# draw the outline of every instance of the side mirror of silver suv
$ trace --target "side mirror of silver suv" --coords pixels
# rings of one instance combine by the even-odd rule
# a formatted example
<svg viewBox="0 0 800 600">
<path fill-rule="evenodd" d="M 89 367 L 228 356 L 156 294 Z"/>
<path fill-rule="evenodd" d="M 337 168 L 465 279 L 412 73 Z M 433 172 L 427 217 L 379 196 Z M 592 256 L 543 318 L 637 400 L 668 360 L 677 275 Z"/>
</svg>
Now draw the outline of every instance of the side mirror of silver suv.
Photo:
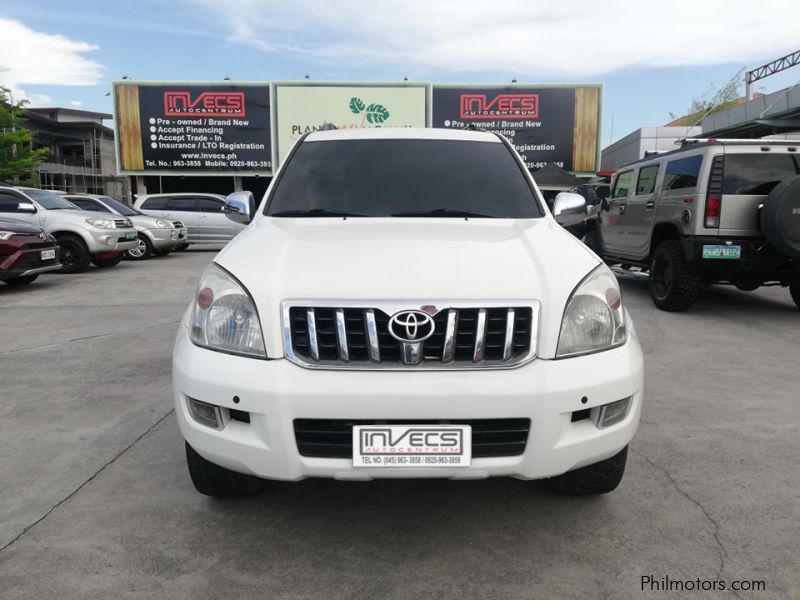
<svg viewBox="0 0 800 600">
<path fill-rule="evenodd" d="M 20 202 L 17 208 L 18 212 L 23 213 L 36 213 L 37 210 L 34 204 L 27 202 Z"/>
<path fill-rule="evenodd" d="M 585 198 L 579 194 L 568 192 L 561 192 L 556 196 L 553 208 L 553 216 L 559 224 L 565 227 L 571 226 L 579 223 L 583 221 L 587 218 L 587 210 Z"/>
<path fill-rule="evenodd" d="M 232 220 L 243 224 L 247 224 L 251 221 L 256 209 L 255 200 L 253 193 L 249 191 L 237 191 L 228 195 L 225 200 L 224 211 L 227 216 Z"/>
</svg>

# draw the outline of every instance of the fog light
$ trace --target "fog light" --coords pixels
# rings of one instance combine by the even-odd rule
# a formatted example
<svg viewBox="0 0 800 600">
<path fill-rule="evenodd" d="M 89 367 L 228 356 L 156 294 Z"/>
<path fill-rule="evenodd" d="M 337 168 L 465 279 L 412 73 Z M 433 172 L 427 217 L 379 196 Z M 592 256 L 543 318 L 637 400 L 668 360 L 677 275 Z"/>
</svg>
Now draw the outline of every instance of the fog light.
<svg viewBox="0 0 800 600">
<path fill-rule="evenodd" d="M 112 245 L 115 243 L 115 238 L 112 236 L 103 236 L 102 238 L 103 242 L 107 244 Z"/>
<path fill-rule="evenodd" d="M 627 398 L 592 409 L 592 417 L 598 428 L 605 428 L 621 422 L 627 415 L 631 397 Z"/>
<path fill-rule="evenodd" d="M 206 426 L 220 430 L 224 427 L 224 423 L 220 407 L 187 397 L 187 402 L 190 413 L 194 420 Z"/>
</svg>

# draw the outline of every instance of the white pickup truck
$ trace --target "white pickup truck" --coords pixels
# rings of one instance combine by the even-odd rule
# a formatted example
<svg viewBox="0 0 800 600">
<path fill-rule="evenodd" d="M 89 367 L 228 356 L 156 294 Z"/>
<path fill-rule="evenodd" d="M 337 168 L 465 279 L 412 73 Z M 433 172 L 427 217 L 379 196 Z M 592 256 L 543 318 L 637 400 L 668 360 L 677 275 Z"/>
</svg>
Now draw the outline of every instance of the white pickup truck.
<svg viewBox="0 0 800 600">
<path fill-rule="evenodd" d="M 484 132 L 428 129 L 373 129 L 314 132 L 299 139 L 276 175 L 259 207 L 248 192 L 233 193 L 226 202 L 229 217 L 251 224 L 215 257 L 203 276 L 179 328 L 173 355 L 173 396 L 191 477 L 198 491 L 213 496 L 243 495 L 261 489 L 264 479 L 295 480 L 316 476 L 359 481 L 381 478 L 428 478 L 477 479 L 494 476 L 544 480 L 557 491 L 574 494 L 603 494 L 616 488 L 624 472 L 628 445 L 637 428 L 643 395 L 643 356 L 614 275 L 599 258 L 561 226 L 579 222 L 587 212 L 582 196 L 560 194 L 552 216 L 518 154 L 504 138 Z"/>
</svg>

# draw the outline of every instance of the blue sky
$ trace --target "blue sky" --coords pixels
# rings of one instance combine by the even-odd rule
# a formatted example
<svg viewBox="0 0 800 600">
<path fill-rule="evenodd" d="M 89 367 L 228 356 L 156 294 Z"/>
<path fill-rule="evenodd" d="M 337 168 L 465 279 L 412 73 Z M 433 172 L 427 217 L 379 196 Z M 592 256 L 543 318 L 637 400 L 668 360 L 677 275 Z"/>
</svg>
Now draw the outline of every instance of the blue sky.
<svg viewBox="0 0 800 600">
<path fill-rule="evenodd" d="M 552 2 L 508 0 L 502 4 L 477 0 L 344 0 L 337 2 L 318 0 L 185 0 L 27 1 L 0 0 L 0 82 L 39 105 L 73 106 L 111 112 L 110 81 L 128 74 L 132 79 L 167 80 L 220 80 L 225 76 L 243 80 L 298 80 L 308 73 L 313 80 L 399 80 L 403 78 L 439 82 L 509 82 L 513 76 L 521 83 L 601 82 L 605 85 L 602 146 L 641 126 L 657 126 L 669 121 L 669 111 L 682 114 L 694 97 L 728 81 L 740 68 L 756 66 L 800 47 L 800 1 L 761 0 L 770 10 L 754 10 L 753 3 L 736 0 L 675 0 L 660 5 L 630 0 L 605 0 L 600 11 L 593 0 L 563 0 L 554 7 Z M 800 66 L 755 84 L 757 91 L 774 91 L 800 82 Z"/>
</svg>

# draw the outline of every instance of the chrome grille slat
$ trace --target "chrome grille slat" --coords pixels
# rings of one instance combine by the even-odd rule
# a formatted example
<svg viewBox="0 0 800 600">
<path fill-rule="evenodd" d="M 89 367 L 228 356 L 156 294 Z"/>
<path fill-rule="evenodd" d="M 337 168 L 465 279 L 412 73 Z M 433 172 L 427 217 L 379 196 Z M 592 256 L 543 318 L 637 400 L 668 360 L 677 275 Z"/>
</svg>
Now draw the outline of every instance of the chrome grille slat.
<svg viewBox="0 0 800 600">
<path fill-rule="evenodd" d="M 285 354 L 288 359 L 303 367 L 326 369 L 441 370 L 503 369 L 520 366 L 535 358 L 540 303 L 536 301 L 457 301 L 452 303 L 400 302 L 376 301 L 359 303 L 348 301 L 287 300 L 282 303 L 282 320 Z M 433 321 L 433 333 L 428 333 L 418 344 L 401 341 L 393 335 L 402 336 L 396 325 L 390 334 L 391 317 L 404 311 L 426 312 Z"/>
</svg>

